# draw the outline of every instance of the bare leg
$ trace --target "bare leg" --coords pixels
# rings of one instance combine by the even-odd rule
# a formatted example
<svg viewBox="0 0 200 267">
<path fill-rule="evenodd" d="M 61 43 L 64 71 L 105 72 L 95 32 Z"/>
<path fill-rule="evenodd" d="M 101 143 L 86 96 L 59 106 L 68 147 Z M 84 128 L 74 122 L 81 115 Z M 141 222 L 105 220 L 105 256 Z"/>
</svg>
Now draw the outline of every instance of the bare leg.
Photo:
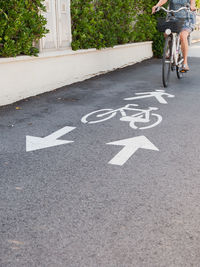
<svg viewBox="0 0 200 267">
<path fill-rule="evenodd" d="M 185 66 L 188 67 L 187 56 L 188 58 L 188 41 L 187 36 L 188 38 L 189 32 L 187 30 L 183 30 L 180 34 L 181 46 L 182 51 L 184 60 L 183 64 L 187 65 Z"/>
</svg>

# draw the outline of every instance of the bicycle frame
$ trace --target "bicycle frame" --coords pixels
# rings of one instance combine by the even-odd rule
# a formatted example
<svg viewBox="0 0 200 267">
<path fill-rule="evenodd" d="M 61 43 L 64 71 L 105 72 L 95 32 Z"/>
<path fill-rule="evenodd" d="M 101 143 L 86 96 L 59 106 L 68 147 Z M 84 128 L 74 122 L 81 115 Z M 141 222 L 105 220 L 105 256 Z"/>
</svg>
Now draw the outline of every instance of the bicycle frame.
<svg viewBox="0 0 200 267">
<path fill-rule="evenodd" d="M 170 62 L 173 64 L 173 62 L 175 66 L 180 66 L 183 61 L 183 60 L 182 58 L 179 62 L 178 60 L 179 52 L 178 54 L 180 47 L 180 34 L 174 33 L 171 34 L 172 38 L 172 50 Z"/>
<path fill-rule="evenodd" d="M 170 61 L 169 63 L 174 63 L 175 66 L 180 66 L 183 61 L 183 59 L 181 59 L 178 63 L 178 58 L 180 46 L 180 34 L 175 33 L 171 32 L 169 36 L 171 35 L 172 37 L 172 51 Z M 165 11 L 169 17 L 169 14 L 175 15 L 173 14 L 177 13 L 182 10 L 186 10 L 188 18 L 190 13 L 194 13 L 191 11 L 190 10 L 190 6 L 186 6 L 188 7 L 181 7 L 180 9 L 176 10 L 168 10 L 162 7 L 157 7 L 156 13 L 157 12 L 161 9 Z M 169 28 L 168 30 L 170 30 Z"/>
<path fill-rule="evenodd" d="M 180 33 L 176 32 L 177 30 L 174 30 L 172 25 L 172 29 L 168 28 L 167 30 L 165 27 L 165 35 L 168 36 L 165 41 L 165 44 L 163 52 L 162 67 L 162 79 L 163 85 L 164 87 L 168 87 L 170 76 L 170 72 L 175 70 L 176 68 L 176 72 L 178 79 L 181 79 L 182 75 L 182 70 L 181 72 L 182 65 L 184 60 L 181 51 L 180 37 Z M 173 21 L 173 17 L 174 18 L 176 13 L 181 12 L 179 11 L 184 10 L 188 13 L 187 14 L 189 20 L 189 15 L 193 12 L 191 11 L 190 10 L 190 5 L 186 5 L 185 7 L 182 7 L 177 10 L 168 10 L 162 7 L 157 7 L 154 12 L 158 12 L 161 9 L 165 11 L 167 13 L 167 17 L 166 20 L 168 19 Z M 179 30 L 181 30 L 180 26 Z"/>
</svg>

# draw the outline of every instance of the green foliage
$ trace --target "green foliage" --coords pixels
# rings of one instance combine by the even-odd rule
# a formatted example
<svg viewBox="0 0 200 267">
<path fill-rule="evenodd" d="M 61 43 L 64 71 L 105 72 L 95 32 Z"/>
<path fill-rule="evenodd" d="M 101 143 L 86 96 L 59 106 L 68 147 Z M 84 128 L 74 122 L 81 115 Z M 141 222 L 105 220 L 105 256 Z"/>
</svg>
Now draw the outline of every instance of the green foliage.
<svg viewBox="0 0 200 267">
<path fill-rule="evenodd" d="M 11 0 L 7 1 L 3 0 L 0 0 L 0 56 L 6 57 L 15 56 L 22 54 L 31 55 L 37 55 L 38 49 L 32 45 L 35 43 L 49 31 L 45 27 L 46 23 L 46 19 L 41 15 L 39 11 L 41 10 L 45 11 L 45 8 L 43 4 L 43 0 Z"/>
<path fill-rule="evenodd" d="M 163 34 L 159 33 L 156 28 L 157 20 L 157 15 L 151 15 L 152 6 L 156 4 L 158 0 L 83 0 L 72 0 L 71 6 L 72 22 L 72 49 L 75 50 L 79 49 L 96 48 L 98 49 L 106 47 L 113 47 L 114 45 L 152 40 L 154 41 L 153 47 L 154 53 L 157 56 L 161 55 L 163 47 Z"/>
<path fill-rule="evenodd" d="M 138 42 L 143 41 L 152 40 L 153 42 L 153 50 L 154 56 L 160 57 L 163 53 L 164 39 L 163 33 L 158 32 L 157 27 L 157 17 L 161 17 L 166 15 L 161 11 L 153 15 L 151 14 L 152 10 L 152 7 L 157 4 L 158 0 L 138 0 L 138 5 L 140 5 L 144 8 L 142 8 L 142 12 L 137 17 L 137 21 L 135 26 L 134 29 L 136 32 L 136 37 L 134 41 Z"/>
<path fill-rule="evenodd" d="M 200 8 L 200 0 L 196 0 L 196 7 L 199 8 Z"/>
<path fill-rule="evenodd" d="M 92 1 L 88 0 L 73 0 L 71 4 L 72 26 L 72 30 L 73 38 L 72 47 L 74 50 L 93 47 L 97 48 L 110 47 L 120 43 L 121 44 L 126 43 L 132 38 L 134 33 L 133 28 L 131 25 L 134 15 L 135 17 L 136 12 L 134 9 L 134 0 L 96 0 Z"/>
</svg>

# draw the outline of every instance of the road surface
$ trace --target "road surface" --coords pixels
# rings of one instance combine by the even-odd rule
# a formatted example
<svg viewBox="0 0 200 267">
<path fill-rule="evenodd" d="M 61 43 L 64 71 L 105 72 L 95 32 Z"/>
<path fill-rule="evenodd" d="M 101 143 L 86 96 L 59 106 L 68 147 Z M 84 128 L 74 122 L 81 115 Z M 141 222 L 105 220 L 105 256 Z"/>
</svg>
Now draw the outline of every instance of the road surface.
<svg viewBox="0 0 200 267">
<path fill-rule="evenodd" d="M 173 72 L 170 86 L 164 93 L 161 81 L 161 60 L 154 59 L 110 73 L 8 106 L 0 108 L 0 230 L 0 266 L 5 267 L 61 267 L 167 267 L 200 266 L 200 140 L 200 87 L 199 72 L 200 58 L 193 57 L 189 59 L 191 70 L 182 80 L 178 80 Z M 193 56 L 200 54 L 200 46 Z M 92 112 L 105 109 L 97 113 Z"/>
</svg>

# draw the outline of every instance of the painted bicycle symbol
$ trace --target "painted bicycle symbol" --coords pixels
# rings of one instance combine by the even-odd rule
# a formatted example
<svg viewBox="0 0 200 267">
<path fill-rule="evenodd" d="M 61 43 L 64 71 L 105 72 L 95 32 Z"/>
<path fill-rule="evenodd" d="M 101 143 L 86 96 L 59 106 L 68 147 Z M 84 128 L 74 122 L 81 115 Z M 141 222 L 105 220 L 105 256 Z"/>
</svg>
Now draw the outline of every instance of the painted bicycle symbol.
<svg viewBox="0 0 200 267">
<path fill-rule="evenodd" d="M 139 106 L 136 104 L 130 104 L 118 109 L 103 109 L 95 111 L 92 112 L 86 115 L 81 119 L 82 123 L 94 124 L 106 121 L 114 117 L 118 114 L 122 115 L 121 116 L 120 121 L 125 121 L 129 122 L 129 126 L 134 129 L 147 129 L 152 128 L 158 125 L 162 121 L 162 117 L 158 114 L 151 112 L 159 109 L 155 107 L 150 107 L 146 109 L 135 108 Z M 142 123 L 149 124 L 148 126 L 142 126 L 142 127 L 135 125 L 138 124 L 144 124 Z M 131 112 L 135 112 L 135 113 L 131 115 L 126 114 Z"/>
</svg>

